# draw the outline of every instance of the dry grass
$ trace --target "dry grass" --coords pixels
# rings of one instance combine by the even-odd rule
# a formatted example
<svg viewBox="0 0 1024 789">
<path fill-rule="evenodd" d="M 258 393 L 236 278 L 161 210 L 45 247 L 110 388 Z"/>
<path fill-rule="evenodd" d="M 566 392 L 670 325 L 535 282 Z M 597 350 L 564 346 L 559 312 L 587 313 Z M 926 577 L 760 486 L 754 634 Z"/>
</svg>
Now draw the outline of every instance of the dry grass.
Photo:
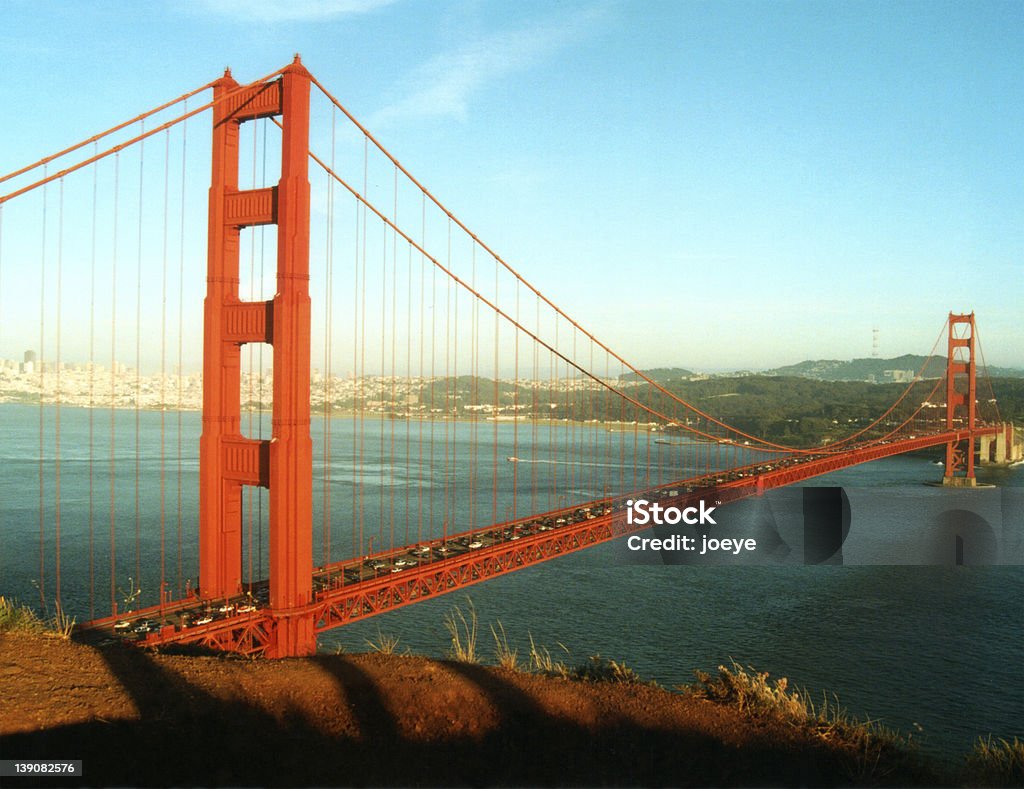
<svg viewBox="0 0 1024 789">
<path fill-rule="evenodd" d="M 843 709 L 835 698 L 824 697 L 818 706 L 804 689 L 789 689 L 786 677 L 770 680 L 768 672 L 759 672 L 750 667 L 744 667 L 733 661 L 731 667 L 719 666 L 716 678 L 706 672 L 696 671 L 698 685 L 680 688 L 687 693 L 718 703 L 731 705 L 753 716 L 769 716 L 805 730 L 839 748 L 846 754 L 846 767 L 851 781 L 857 784 L 885 783 L 894 772 L 901 775 L 917 774 L 927 783 L 934 775 L 925 765 L 911 739 L 875 721 L 860 721 Z"/>
<path fill-rule="evenodd" d="M 369 647 L 380 654 L 390 655 L 395 654 L 399 643 L 399 638 L 396 636 L 383 634 L 378 627 L 377 640 L 376 642 L 366 638 L 366 642 Z"/>
<path fill-rule="evenodd" d="M 967 755 L 962 780 L 965 785 L 1008 787 L 1024 786 L 1024 743 L 1015 737 L 1011 742 L 1005 739 L 994 740 L 990 737 L 978 739 L 972 752 Z"/>
<path fill-rule="evenodd" d="M 788 679 L 783 677 L 770 682 L 768 672 L 759 672 L 748 666 L 749 672 L 734 661 L 731 668 L 719 665 L 717 678 L 703 671 L 695 671 L 699 685 L 689 692 L 709 700 L 737 707 L 741 711 L 757 714 L 769 714 L 791 722 L 805 722 L 813 713 L 813 706 L 805 694 L 798 690 L 788 691 Z"/>
<path fill-rule="evenodd" d="M 528 665 L 528 671 L 566 678 L 570 676 L 570 671 L 565 664 L 554 659 L 547 648 L 536 644 L 531 633 L 528 633 L 530 642 L 530 651 Z M 558 645 L 567 655 L 571 654 L 568 648 L 559 641 Z"/>
<path fill-rule="evenodd" d="M 495 644 L 494 651 L 494 655 L 496 663 L 503 668 L 514 671 L 518 669 L 518 650 L 510 646 L 503 624 L 499 620 L 497 623 L 497 630 L 493 624 L 490 627 Z"/>
<path fill-rule="evenodd" d="M 635 670 L 627 666 L 625 662 L 618 662 L 614 660 L 601 658 L 599 654 L 590 657 L 588 662 L 574 667 L 570 673 L 570 678 L 581 681 L 621 683 L 628 684 L 655 684 L 644 681 Z"/>
<path fill-rule="evenodd" d="M 70 638 L 73 631 L 75 623 L 75 617 L 69 616 L 65 613 L 61 605 L 58 603 L 55 609 L 55 615 L 47 624 L 49 632 L 66 640 Z"/>
<path fill-rule="evenodd" d="M 29 606 L 21 604 L 10 598 L 0 595 L 0 632 L 8 631 L 15 632 L 31 632 L 42 633 L 45 629 L 45 623 Z"/>
<path fill-rule="evenodd" d="M 450 656 L 457 661 L 471 663 L 477 663 L 479 659 L 476 648 L 477 642 L 478 619 L 472 600 L 467 597 L 468 618 L 457 605 L 444 617 L 444 625 L 451 638 Z"/>
<path fill-rule="evenodd" d="M 13 632 L 27 632 L 43 634 L 64 639 L 69 639 L 74 628 L 75 618 L 67 615 L 58 602 L 56 606 L 54 616 L 49 619 L 42 618 L 30 607 L 0 594 L 0 632 L 8 631 Z"/>
</svg>

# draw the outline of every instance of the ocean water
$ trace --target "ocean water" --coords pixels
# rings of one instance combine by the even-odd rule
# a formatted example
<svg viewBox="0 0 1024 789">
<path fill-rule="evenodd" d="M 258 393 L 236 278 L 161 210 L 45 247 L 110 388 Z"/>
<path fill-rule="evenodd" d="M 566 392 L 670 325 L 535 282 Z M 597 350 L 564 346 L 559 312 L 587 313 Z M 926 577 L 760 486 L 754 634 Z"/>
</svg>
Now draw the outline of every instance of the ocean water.
<svg viewBox="0 0 1024 789">
<path fill-rule="evenodd" d="M 924 456 L 901 456 L 848 469 L 807 483 L 845 488 L 853 513 L 844 566 L 805 566 L 795 557 L 775 563 L 702 565 L 629 562 L 620 544 L 605 544 L 322 635 L 321 650 L 365 651 L 381 632 L 399 637 L 399 648 L 443 657 L 450 642 L 442 620 L 455 604 L 465 611 L 470 598 L 480 621 L 478 648 L 487 660 L 493 645 L 489 626 L 499 622 L 524 657 L 532 639 L 566 662 L 582 662 L 593 654 L 624 661 L 644 676 L 668 686 L 692 682 L 694 669 L 710 670 L 734 660 L 818 693 L 834 694 L 851 713 L 881 721 L 912 735 L 929 752 L 951 758 L 967 750 L 977 736 L 1024 737 L 1024 566 L 930 566 L 918 563 L 930 515 L 958 502 L 950 491 L 924 486 L 942 472 Z M 0 411 L 0 593 L 51 606 L 59 577 L 63 605 L 80 619 L 102 614 L 141 586 L 143 603 L 155 602 L 162 576 L 172 597 L 195 580 L 199 414 L 60 408 L 60 447 L 55 409 L 7 404 Z M 314 420 L 316 562 L 416 539 L 439 528 L 453 531 L 563 504 L 685 472 L 691 462 L 684 451 L 672 455 L 645 436 L 514 426 L 423 425 L 334 419 L 330 425 L 330 456 L 324 456 L 324 424 Z M 982 492 L 977 507 L 990 521 L 1021 517 L 1024 469 L 982 469 L 978 476 L 999 489 Z M 790 540 L 801 491 L 788 489 L 732 505 L 725 512 L 738 521 L 771 517 L 783 539 Z M 255 578 L 265 574 L 265 493 L 245 499 L 244 562 Z M 449 452 L 451 473 L 431 472 L 430 458 L 443 459 Z M 55 566 L 57 504 L 60 509 L 61 567 Z M 270 433 L 267 420 L 244 426 L 252 436 Z M 522 455 L 513 481 L 505 457 Z"/>
</svg>

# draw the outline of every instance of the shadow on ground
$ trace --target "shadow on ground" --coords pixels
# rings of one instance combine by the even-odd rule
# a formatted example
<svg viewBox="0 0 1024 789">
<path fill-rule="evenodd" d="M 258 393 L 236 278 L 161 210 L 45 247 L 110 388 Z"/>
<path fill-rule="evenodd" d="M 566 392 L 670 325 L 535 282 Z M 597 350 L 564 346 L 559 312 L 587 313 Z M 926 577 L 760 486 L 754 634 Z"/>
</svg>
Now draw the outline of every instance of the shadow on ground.
<svg viewBox="0 0 1024 789">
<path fill-rule="evenodd" d="M 627 717 L 613 716 L 589 726 L 555 715 L 501 672 L 473 664 L 445 663 L 442 670 L 479 690 L 499 719 L 479 737 L 432 731 L 430 738 L 408 739 L 381 685 L 351 656 L 319 655 L 308 659 L 335 682 L 357 730 L 352 734 L 328 735 L 305 710 L 273 714 L 238 697 L 227 701 L 190 683 L 142 650 L 112 646 L 99 650 L 108 668 L 134 701 L 142 719 L 130 721 L 93 721 L 0 738 L 3 758 L 82 758 L 86 769 L 80 782 L 89 785 L 175 786 L 496 785 L 828 785 L 849 780 L 836 755 L 819 745 L 780 743 L 771 730 L 750 726 L 740 748 L 699 730 L 699 726 L 665 729 L 638 725 Z M 474 714 L 472 710 L 451 710 L 452 717 Z M 77 779 L 63 778 L 58 785 L 73 785 Z"/>
</svg>

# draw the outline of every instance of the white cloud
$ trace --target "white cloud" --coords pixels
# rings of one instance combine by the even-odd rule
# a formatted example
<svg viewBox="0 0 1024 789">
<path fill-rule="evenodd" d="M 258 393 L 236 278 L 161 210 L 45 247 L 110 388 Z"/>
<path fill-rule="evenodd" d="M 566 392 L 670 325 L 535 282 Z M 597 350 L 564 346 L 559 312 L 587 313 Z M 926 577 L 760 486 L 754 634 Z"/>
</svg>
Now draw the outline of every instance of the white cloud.
<svg viewBox="0 0 1024 789">
<path fill-rule="evenodd" d="M 541 63 L 560 51 L 592 34 L 598 21 L 605 16 L 603 6 L 597 6 L 571 15 L 561 14 L 519 29 L 504 31 L 475 40 L 455 50 L 436 55 L 418 67 L 397 91 L 401 97 L 375 114 L 369 122 L 372 128 L 399 118 L 451 117 L 465 118 L 471 99 L 485 84 Z"/>
<path fill-rule="evenodd" d="M 246 21 L 269 22 L 301 21 L 320 20 L 332 17 L 367 13 L 392 4 L 396 0 L 199 0 L 189 7 L 202 11 Z"/>
</svg>

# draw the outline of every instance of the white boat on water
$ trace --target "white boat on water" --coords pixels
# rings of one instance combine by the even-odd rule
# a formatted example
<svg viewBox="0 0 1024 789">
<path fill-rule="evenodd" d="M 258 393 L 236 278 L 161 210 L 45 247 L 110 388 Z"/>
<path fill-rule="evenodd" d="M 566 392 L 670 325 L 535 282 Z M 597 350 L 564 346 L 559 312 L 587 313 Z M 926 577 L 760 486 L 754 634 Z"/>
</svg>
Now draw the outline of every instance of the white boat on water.
<svg viewBox="0 0 1024 789">
<path fill-rule="evenodd" d="M 519 458 L 515 456 L 508 456 L 506 459 L 507 461 L 512 463 L 519 462 Z"/>
</svg>

